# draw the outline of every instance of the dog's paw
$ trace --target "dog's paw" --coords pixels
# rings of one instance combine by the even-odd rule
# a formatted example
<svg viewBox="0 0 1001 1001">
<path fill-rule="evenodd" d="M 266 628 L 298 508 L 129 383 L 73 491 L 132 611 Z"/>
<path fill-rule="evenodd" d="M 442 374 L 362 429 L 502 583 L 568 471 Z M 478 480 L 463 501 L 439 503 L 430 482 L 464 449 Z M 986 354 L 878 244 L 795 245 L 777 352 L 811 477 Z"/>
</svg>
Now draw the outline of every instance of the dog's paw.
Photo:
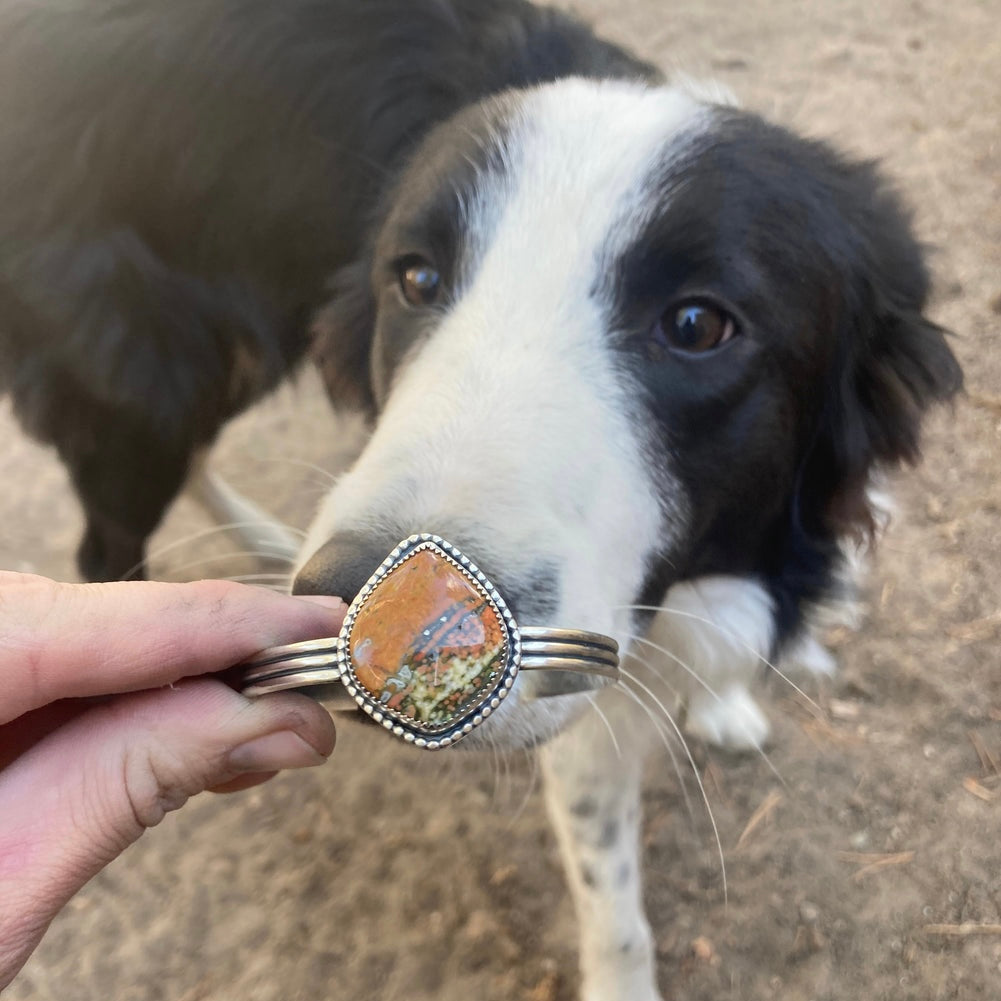
<svg viewBox="0 0 1001 1001">
<path fill-rule="evenodd" d="M 712 744 L 731 751 L 761 750 L 768 738 L 771 730 L 769 721 L 743 685 L 731 685 L 717 696 L 703 691 L 694 694 L 689 703 L 686 727 L 690 733 Z"/>
<path fill-rule="evenodd" d="M 622 992 L 619 988 L 614 988 L 611 993 L 603 989 L 592 991 L 585 988 L 581 996 L 581 1001 L 624 1001 L 627 997 L 629 1001 L 664 1001 L 662 995 L 652 987 L 649 991 L 643 990 L 640 994 L 633 991 L 627 994 Z"/>
<path fill-rule="evenodd" d="M 640 912 L 633 910 L 637 902 L 626 903 L 626 898 L 602 900 L 596 898 L 591 901 L 592 915 L 596 912 L 602 915 L 599 926 L 592 925 L 582 938 L 580 948 L 582 981 L 579 1001 L 663 1001 L 656 984 L 655 948 L 649 924 Z M 600 931 L 600 938 L 594 934 Z"/>
<path fill-rule="evenodd" d="M 783 655 L 780 666 L 784 671 L 798 676 L 833 677 L 837 672 L 837 662 L 833 654 L 813 635 L 806 633 L 799 638 Z"/>
<path fill-rule="evenodd" d="M 665 1001 L 653 983 L 650 975 L 618 977 L 609 979 L 585 980 L 581 990 L 580 1001 L 642 1001 Z"/>
</svg>

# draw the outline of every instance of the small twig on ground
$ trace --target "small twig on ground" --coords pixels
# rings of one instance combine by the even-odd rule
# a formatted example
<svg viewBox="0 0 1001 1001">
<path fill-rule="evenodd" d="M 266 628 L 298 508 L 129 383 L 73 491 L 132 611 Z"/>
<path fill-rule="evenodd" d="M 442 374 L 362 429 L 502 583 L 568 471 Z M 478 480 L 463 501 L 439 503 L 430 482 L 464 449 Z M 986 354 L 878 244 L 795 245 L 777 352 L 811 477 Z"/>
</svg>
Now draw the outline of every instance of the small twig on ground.
<svg viewBox="0 0 1001 1001">
<path fill-rule="evenodd" d="M 739 837 L 734 850 L 739 851 L 749 839 L 753 833 L 774 811 L 783 800 L 783 794 L 777 790 L 772 789 L 751 816 Z"/>
<path fill-rule="evenodd" d="M 967 732 L 968 738 L 973 746 L 980 760 L 982 768 L 985 774 L 993 773 L 1001 776 L 1001 765 L 995 755 L 984 743 L 981 737 L 976 731 L 971 730 Z"/>
<path fill-rule="evenodd" d="M 859 863 L 865 863 L 862 868 L 856 871 L 851 879 L 858 883 L 869 875 L 888 867 L 910 863 L 915 858 L 915 852 L 911 850 L 897 853 L 872 853 L 838 852 L 838 857 L 841 861 Z"/>
<path fill-rule="evenodd" d="M 801 695 L 797 693 L 779 700 L 778 705 L 791 714 L 803 713 L 817 720 L 826 720 L 827 714 L 823 707 Z"/>
<path fill-rule="evenodd" d="M 711 784 L 720 802 L 729 798 L 726 791 L 724 779 L 722 771 L 713 761 L 709 761 L 706 766 L 703 775 L 703 782 L 707 787 Z"/>
<path fill-rule="evenodd" d="M 843 747 L 854 746 L 864 742 L 864 737 L 857 732 L 851 732 L 836 727 L 826 720 L 809 720 L 801 723 L 801 727 L 808 737 L 813 741 L 815 745 L 822 748 L 825 742 Z"/>
<path fill-rule="evenodd" d="M 1001 625 L 1001 608 L 988 615 L 968 622 L 948 626 L 946 630 L 949 636 L 963 644 L 972 644 L 990 638 Z"/>
<path fill-rule="evenodd" d="M 968 792 L 978 798 L 986 802 L 993 802 L 999 795 L 998 791 L 989 789 L 983 785 L 973 777 L 969 776 L 963 779 L 963 788 Z"/>
<path fill-rule="evenodd" d="M 925 925 L 922 930 L 925 934 L 949 937 L 968 937 L 978 935 L 1001 935 L 1001 924 L 962 923 L 964 924 L 933 924 Z"/>
</svg>

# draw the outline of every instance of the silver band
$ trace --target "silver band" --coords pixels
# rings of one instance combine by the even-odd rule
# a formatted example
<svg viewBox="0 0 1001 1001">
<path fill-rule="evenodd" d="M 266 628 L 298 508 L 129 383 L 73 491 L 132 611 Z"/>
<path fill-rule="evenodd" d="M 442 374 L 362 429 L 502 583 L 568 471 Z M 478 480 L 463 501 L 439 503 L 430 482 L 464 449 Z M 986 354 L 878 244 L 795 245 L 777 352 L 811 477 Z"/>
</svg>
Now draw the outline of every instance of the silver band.
<svg viewBox="0 0 1001 1001">
<path fill-rule="evenodd" d="M 280 664 L 292 659 L 301 660 L 309 656 L 324 657 L 336 657 L 340 643 L 339 637 L 330 637 L 271 647 L 261 651 L 243 662 L 240 666 L 248 671 L 274 664 Z"/>
<path fill-rule="evenodd" d="M 544 672 L 533 680 L 532 695 L 537 698 L 579 693 L 591 690 L 619 680 L 618 643 L 603 634 L 575 630 L 537 627 L 520 627 L 521 655 L 519 670 Z"/>
<path fill-rule="evenodd" d="M 335 709 L 362 710 L 376 722 L 408 742 L 431 749 L 449 746 L 483 722 L 509 693 L 519 672 L 534 671 L 531 697 L 550 697 L 591 691 L 619 680 L 618 646 L 614 638 L 582 630 L 517 625 L 505 602 L 491 583 L 466 556 L 436 535 L 417 535 L 403 541 L 388 556 L 350 606 L 339 636 L 267 648 L 237 666 L 237 688 L 247 696 L 315 686 L 329 686 L 323 698 Z M 418 575 L 418 568 L 431 564 L 460 579 L 460 587 L 468 588 L 490 617 L 494 631 L 500 630 L 498 645 L 476 648 L 496 651 L 491 657 L 504 657 L 499 666 L 490 667 L 487 686 L 475 689 L 462 707 L 430 720 L 394 705 L 393 695 L 404 681 L 417 677 L 414 671 L 431 671 L 427 666 L 401 667 L 403 673 L 389 677 L 392 684 L 370 690 L 363 684 L 351 656 L 352 644 L 361 635 L 367 643 L 382 631 L 364 607 L 392 575 L 413 559 L 405 574 Z M 352 632 L 360 615 L 368 614 L 369 627 L 360 626 L 353 642 Z M 412 645 L 403 664 L 418 664 L 408 658 L 422 654 Z M 381 593 L 388 595 L 401 586 L 398 581 Z M 420 627 L 422 636 L 431 636 L 434 627 Z M 407 596 L 425 593 L 408 589 Z M 438 685 L 438 668 L 434 667 L 434 680 Z M 440 646 L 442 657 L 452 656 Z"/>
<path fill-rule="evenodd" d="M 337 659 L 340 643 L 338 636 L 266 648 L 237 666 L 237 685 L 242 694 L 253 697 L 284 690 L 335 683 L 339 685 L 341 678 Z M 353 704 L 344 708 L 356 708 Z"/>
<path fill-rule="evenodd" d="M 521 653 L 519 671 L 549 672 L 557 676 L 535 681 L 533 692 L 534 697 L 549 697 L 592 690 L 619 679 L 617 644 L 608 637 L 589 632 L 535 627 L 520 627 Z M 340 638 L 333 637 L 267 648 L 239 665 L 240 675 L 238 685 L 242 694 L 252 697 L 279 691 L 336 683 L 342 680 L 338 661 Z M 356 706 L 351 700 L 336 700 L 345 702 L 340 708 L 355 710 Z"/>
</svg>

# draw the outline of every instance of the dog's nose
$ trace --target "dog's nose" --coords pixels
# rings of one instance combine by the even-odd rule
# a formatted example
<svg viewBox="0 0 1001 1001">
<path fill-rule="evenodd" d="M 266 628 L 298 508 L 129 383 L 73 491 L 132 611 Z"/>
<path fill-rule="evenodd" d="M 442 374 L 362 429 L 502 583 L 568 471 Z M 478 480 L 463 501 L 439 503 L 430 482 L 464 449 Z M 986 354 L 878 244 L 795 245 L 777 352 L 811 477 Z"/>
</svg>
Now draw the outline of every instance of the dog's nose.
<svg viewBox="0 0 1001 1001">
<path fill-rule="evenodd" d="M 399 537 L 381 537 L 377 534 L 347 531 L 334 534 L 306 563 L 293 582 L 292 594 L 338 595 L 350 603 L 400 541 Z M 495 561 L 488 558 L 486 565 L 477 561 L 481 570 L 497 588 L 516 618 L 524 617 L 524 624 L 543 624 L 549 621 L 558 604 L 559 589 L 555 569 L 543 562 L 519 577 L 509 577 L 505 574 L 495 575 L 493 568 Z"/>
<path fill-rule="evenodd" d="M 310 594 L 337 595 L 350 603 L 387 556 L 399 542 L 398 538 L 382 540 L 369 534 L 342 532 L 334 535 L 308 560 L 294 580 L 292 594 Z"/>
</svg>

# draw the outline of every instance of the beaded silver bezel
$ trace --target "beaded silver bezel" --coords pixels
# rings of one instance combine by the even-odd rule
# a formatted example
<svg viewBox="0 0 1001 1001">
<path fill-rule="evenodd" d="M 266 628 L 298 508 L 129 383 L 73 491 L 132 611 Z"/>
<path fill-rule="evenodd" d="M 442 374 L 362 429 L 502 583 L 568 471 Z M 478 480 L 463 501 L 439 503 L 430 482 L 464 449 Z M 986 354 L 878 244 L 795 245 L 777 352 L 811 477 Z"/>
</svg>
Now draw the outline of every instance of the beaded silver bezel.
<svg viewBox="0 0 1001 1001">
<path fill-rule="evenodd" d="M 500 705 L 510 692 L 518 672 L 521 656 L 520 634 L 513 616 L 497 589 L 470 559 L 440 536 L 423 533 L 405 539 L 392 551 L 366 583 L 349 607 L 338 639 L 337 658 L 341 679 L 349 695 L 370 718 L 401 739 L 423 749 L 436 750 L 453 745 L 485 721 Z M 418 553 L 426 550 L 435 550 L 455 567 L 482 593 L 497 614 L 505 634 L 504 662 L 493 685 L 485 690 L 463 713 L 444 724 L 435 725 L 425 724 L 386 706 L 374 698 L 356 678 L 349 651 L 351 634 L 358 614 L 381 582 L 397 568 Z"/>
</svg>

